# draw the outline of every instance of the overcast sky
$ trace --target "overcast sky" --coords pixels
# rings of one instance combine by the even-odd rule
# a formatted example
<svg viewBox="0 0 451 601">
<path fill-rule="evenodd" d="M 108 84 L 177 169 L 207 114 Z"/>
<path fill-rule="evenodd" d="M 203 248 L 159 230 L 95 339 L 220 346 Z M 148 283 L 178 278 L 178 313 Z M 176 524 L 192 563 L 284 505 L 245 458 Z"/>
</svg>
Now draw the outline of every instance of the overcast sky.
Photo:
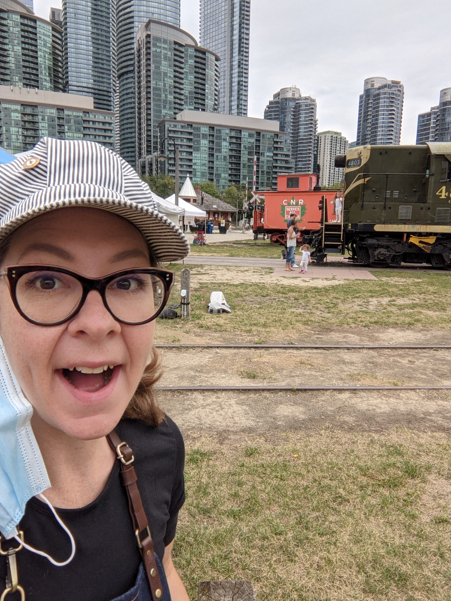
<svg viewBox="0 0 451 601">
<path fill-rule="evenodd" d="M 379 76 L 400 80 L 405 86 L 402 144 L 415 143 L 417 119 L 419 113 L 429 110 L 431 106 L 438 104 L 440 90 L 451 85 L 451 0 L 379 0 L 371 2 L 341 0 L 318 0 L 314 3 L 296 0 L 251 0 L 250 78 L 249 83 L 249 116 L 262 118 L 266 104 L 281 87 L 297 85 L 303 94 L 312 96 L 318 100 L 318 131 L 331 129 L 340 131 L 352 142 L 356 137 L 358 102 L 365 78 Z M 182 28 L 198 38 L 199 0 L 182 0 Z M 36 14 L 48 19 L 50 6 L 60 6 L 60 0 L 34 0 Z"/>
</svg>

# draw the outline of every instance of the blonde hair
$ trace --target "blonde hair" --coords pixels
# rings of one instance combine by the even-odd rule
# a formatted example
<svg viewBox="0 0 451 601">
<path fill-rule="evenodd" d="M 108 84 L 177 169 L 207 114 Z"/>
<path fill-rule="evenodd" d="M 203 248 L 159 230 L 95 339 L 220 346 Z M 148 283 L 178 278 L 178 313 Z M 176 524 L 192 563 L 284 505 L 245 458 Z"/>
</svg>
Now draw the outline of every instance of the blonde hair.
<svg viewBox="0 0 451 601">
<path fill-rule="evenodd" d="M 304 244 L 301 248 L 301 250 L 306 250 L 307 252 L 310 248 L 311 247 L 307 244 Z"/>
</svg>

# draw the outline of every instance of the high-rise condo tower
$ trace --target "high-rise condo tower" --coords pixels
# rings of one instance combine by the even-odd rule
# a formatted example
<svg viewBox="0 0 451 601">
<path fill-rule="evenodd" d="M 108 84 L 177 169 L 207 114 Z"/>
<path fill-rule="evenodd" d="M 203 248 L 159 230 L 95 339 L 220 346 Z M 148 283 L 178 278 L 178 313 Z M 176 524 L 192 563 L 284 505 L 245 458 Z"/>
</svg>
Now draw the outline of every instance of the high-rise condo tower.
<svg viewBox="0 0 451 601">
<path fill-rule="evenodd" d="M 219 69 L 219 112 L 239 116 L 246 116 L 248 109 L 249 50 L 250 28 L 250 0 L 200 0 L 200 42 L 201 46 L 216 53 L 220 58 Z"/>
<path fill-rule="evenodd" d="M 404 86 L 399 80 L 389 80 L 383 77 L 373 77 L 364 80 L 364 91 L 359 98 L 359 109 L 357 133 L 357 145 L 400 145 L 404 92 Z"/>
</svg>

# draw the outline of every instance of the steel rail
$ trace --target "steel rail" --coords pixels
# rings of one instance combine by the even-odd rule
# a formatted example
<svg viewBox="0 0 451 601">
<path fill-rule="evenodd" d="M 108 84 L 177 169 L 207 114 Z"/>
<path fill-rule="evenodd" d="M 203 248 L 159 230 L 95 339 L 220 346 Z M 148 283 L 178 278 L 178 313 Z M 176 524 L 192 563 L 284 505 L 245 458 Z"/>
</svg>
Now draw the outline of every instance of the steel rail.
<svg viewBox="0 0 451 601">
<path fill-rule="evenodd" d="M 182 344 L 176 343 L 163 343 L 153 345 L 157 348 L 203 348 L 207 349 L 211 348 L 244 349 L 287 349 L 318 349 L 351 350 L 355 349 L 376 350 L 386 349 L 409 350 L 451 350 L 451 345 L 392 345 L 388 344 L 376 345 L 341 345 L 327 344 L 323 345 L 293 344 L 291 345 L 281 344 L 210 344 L 186 343 Z"/>
<path fill-rule="evenodd" d="M 162 391 L 194 391 L 198 392 L 209 391 L 285 391 L 298 392 L 321 391 L 394 391 L 437 390 L 451 390 L 451 385 L 435 386 L 417 386 L 413 385 L 401 386 L 387 385 L 389 386 L 361 386 L 357 385 L 349 386 L 332 385 L 316 386 L 299 385 L 293 386 L 242 386 L 228 386 L 215 385 L 211 386 L 164 386 L 156 387 L 155 390 Z"/>
</svg>

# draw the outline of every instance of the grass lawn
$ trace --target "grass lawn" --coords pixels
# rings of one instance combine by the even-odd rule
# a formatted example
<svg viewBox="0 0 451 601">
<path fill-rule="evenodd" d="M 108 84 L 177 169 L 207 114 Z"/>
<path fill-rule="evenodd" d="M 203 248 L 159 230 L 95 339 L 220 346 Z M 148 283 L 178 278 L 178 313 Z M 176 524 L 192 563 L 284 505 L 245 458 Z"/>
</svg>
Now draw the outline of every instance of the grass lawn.
<svg viewBox="0 0 451 601">
<path fill-rule="evenodd" d="M 288 279 L 279 284 L 259 283 L 259 278 L 267 277 L 271 270 L 259 269 L 244 271 L 244 276 L 238 275 L 234 284 L 232 268 L 215 268 L 215 274 L 220 278 L 211 283 L 208 269 L 203 266 L 192 266 L 192 290 L 191 301 L 192 317 L 190 322 L 158 320 L 157 341 L 177 341 L 178 335 L 206 336 L 207 331 L 211 342 L 225 336 L 230 340 L 262 342 L 281 342 L 285 340 L 299 340 L 304 330 L 312 328 L 326 330 L 331 327 L 356 328 L 389 327 L 450 329 L 451 325 L 451 274 L 437 273 L 390 271 L 375 271 L 377 280 L 350 280 L 330 285 L 292 285 Z M 211 290 L 222 290 L 233 311 L 231 315 L 211 315 L 206 312 Z M 179 302 L 180 289 L 175 285 L 170 302 Z M 172 265 L 175 271 L 180 272 L 181 265 Z M 221 272 L 228 275 L 221 283 Z"/>
<path fill-rule="evenodd" d="M 237 446 L 223 446 L 207 439 L 187 444 L 187 502 L 181 513 L 175 550 L 175 561 L 192 599 L 197 599 L 197 582 L 203 580 L 252 580 L 259 601 L 347 601 L 352 599 L 391 601 L 449 601 L 451 597 L 451 509 L 439 499 L 443 492 L 451 493 L 450 440 L 446 435 L 403 431 L 378 435 L 345 433 L 326 429 L 316 433 L 287 434 L 276 442 L 250 438 Z"/>
<path fill-rule="evenodd" d="M 339 430 L 333 424 L 318 430 L 291 431 L 285 434 L 273 429 L 260 437 L 248 431 L 230 443 L 202 432 L 201 422 L 198 435 L 187 438 L 187 501 L 181 513 L 175 548 L 175 562 L 193 600 L 197 598 L 197 583 L 203 580 L 252 580 L 259 601 L 451 601 L 451 441 L 449 434 L 399 430 L 375 433 Z M 271 279 L 271 270 L 192 266 L 192 321 L 159 321 L 156 341 L 255 342 L 313 342 L 311 332 L 339 331 L 345 340 L 347 331 L 406 329 L 417 332 L 420 343 L 424 331 L 445 332 L 451 328 L 451 274 L 387 270 L 373 272 L 378 280 L 292 282 L 282 278 Z M 209 315 L 206 310 L 211 290 L 222 290 L 234 313 L 228 315 Z M 242 363 L 243 377 L 254 378 L 251 364 Z M 177 286 L 170 302 L 179 302 L 180 290 Z M 355 371 L 356 382 L 366 375 L 361 369 Z M 225 394 L 223 403 L 232 402 Z"/>
<path fill-rule="evenodd" d="M 232 241 L 226 244 L 213 243 L 202 246 L 191 244 L 191 248 L 190 252 L 193 256 L 206 255 L 214 256 L 237 257 L 268 258 L 280 259 L 283 247 L 278 245 L 271 245 L 269 241 L 257 240 L 246 240 L 237 242 Z"/>
</svg>

